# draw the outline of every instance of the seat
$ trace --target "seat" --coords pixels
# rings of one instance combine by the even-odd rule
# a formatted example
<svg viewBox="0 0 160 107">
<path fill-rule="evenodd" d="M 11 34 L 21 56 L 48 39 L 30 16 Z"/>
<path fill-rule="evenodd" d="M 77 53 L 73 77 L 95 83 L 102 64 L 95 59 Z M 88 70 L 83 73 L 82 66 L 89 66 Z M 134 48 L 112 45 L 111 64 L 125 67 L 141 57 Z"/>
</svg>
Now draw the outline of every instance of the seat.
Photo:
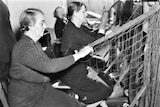
<svg viewBox="0 0 160 107">
<path fill-rule="evenodd" d="M 60 80 L 52 84 L 52 88 L 53 87 L 57 89 L 62 89 L 66 90 L 71 89 L 70 87 L 64 84 L 63 84 Z"/>
<path fill-rule="evenodd" d="M 5 85 L 6 84 L 2 81 L 1 83 L 0 81 L 0 99 L 3 106 L 4 107 L 9 107 L 6 96 Z"/>
<path fill-rule="evenodd" d="M 70 96 L 76 98 L 74 99 L 78 99 L 78 95 L 75 94 L 71 89 L 71 87 L 66 85 L 59 80 L 59 81 L 56 82 L 52 84 L 52 88 L 53 87 L 57 89 L 61 90 L 65 92 Z"/>
</svg>

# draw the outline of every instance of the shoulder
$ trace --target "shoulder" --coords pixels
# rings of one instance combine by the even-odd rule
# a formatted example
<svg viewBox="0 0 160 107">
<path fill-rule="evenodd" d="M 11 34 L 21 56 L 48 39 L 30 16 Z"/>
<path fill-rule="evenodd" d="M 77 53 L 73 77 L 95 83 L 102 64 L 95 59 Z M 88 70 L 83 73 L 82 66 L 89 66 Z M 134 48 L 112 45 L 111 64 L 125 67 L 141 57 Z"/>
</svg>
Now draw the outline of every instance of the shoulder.
<svg viewBox="0 0 160 107">
<path fill-rule="evenodd" d="M 30 50 L 34 50 L 35 48 L 33 41 L 29 40 L 22 39 L 20 40 L 14 45 L 13 49 L 13 53 L 17 53 L 15 54 L 21 53 L 25 53 Z"/>
<path fill-rule="evenodd" d="M 63 35 L 68 35 L 75 36 L 80 34 L 81 32 L 82 31 L 73 24 L 74 23 L 68 22 L 64 29 L 64 31 Z"/>
</svg>

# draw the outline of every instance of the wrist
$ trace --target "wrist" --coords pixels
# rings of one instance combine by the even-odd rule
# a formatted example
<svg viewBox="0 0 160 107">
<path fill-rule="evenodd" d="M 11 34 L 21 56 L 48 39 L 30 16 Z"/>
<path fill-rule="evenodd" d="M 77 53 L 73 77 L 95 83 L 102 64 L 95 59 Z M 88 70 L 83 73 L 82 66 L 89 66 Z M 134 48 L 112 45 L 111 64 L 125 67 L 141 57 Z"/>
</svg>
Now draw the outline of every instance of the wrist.
<svg viewBox="0 0 160 107">
<path fill-rule="evenodd" d="M 73 59 L 74 57 L 75 62 L 81 58 L 80 55 L 76 54 L 73 54 Z"/>
<path fill-rule="evenodd" d="M 98 33 L 105 34 L 105 30 L 101 28 L 100 28 L 98 32 Z"/>
</svg>

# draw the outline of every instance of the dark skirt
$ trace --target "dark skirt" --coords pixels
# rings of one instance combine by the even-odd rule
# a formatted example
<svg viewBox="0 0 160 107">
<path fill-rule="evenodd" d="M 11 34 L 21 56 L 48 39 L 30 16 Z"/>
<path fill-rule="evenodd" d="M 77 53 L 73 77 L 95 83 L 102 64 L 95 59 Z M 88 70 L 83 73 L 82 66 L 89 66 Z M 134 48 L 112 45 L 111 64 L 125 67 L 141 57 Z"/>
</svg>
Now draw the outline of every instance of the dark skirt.
<svg viewBox="0 0 160 107">
<path fill-rule="evenodd" d="M 53 88 L 49 83 L 43 84 L 37 84 L 27 83 L 19 81 L 14 82 L 16 81 L 11 80 L 8 89 L 8 102 L 10 107 L 82 107 L 82 105 L 73 97 L 71 97 L 66 93 L 60 90 Z"/>
<path fill-rule="evenodd" d="M 79 64 L 76 64 L 69 68 L 65 71 L 62 73 L 64 73 L 61 77 L 62 82 L 65 83 L 65 84 L 70 86 L 75 93 L 79 95 L 79 101 L 84 103 L 87 104 L 91 104 L 98 101 L 107 99 L 110 95 L 112 92 L 112 88 L 114 87 L 108 87 L 99 82 L 89 79 L 87 76 L 86 64 L 81 63 L 77 63 Z"/>
</svg>

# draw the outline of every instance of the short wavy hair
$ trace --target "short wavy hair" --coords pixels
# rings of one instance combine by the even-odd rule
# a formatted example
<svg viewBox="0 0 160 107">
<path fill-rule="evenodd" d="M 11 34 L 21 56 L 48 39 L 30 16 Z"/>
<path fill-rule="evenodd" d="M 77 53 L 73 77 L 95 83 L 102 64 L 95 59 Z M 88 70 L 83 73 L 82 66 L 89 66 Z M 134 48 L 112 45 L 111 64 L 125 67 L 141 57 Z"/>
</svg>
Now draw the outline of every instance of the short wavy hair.
<svg viewBox="0 0 160 107">
<path fill-rule="evenodd" d="M 29 30 L 28 26 L 30 26 L 34 25 L 36 21 L 36 17 L 38 13 L 41 13 L 43 16 L 44 14 L 40 9 L 34 8 L 29 8 L 25 10 L 21 13 L 19 20 L 20 24 L 20 30 L 24 32 L 24 31 L 28 31 Z"/>
<path fill-rule="evenodd" d="M 60 9 L 64 9 L 65 11 L 65 8 L 61 6 L 57 6 L 59 7 L 56 7 L 53 14 L 55 18 L 60 18 L 59 13 L 60 15 L 59 10 Z"/>
</svg>

